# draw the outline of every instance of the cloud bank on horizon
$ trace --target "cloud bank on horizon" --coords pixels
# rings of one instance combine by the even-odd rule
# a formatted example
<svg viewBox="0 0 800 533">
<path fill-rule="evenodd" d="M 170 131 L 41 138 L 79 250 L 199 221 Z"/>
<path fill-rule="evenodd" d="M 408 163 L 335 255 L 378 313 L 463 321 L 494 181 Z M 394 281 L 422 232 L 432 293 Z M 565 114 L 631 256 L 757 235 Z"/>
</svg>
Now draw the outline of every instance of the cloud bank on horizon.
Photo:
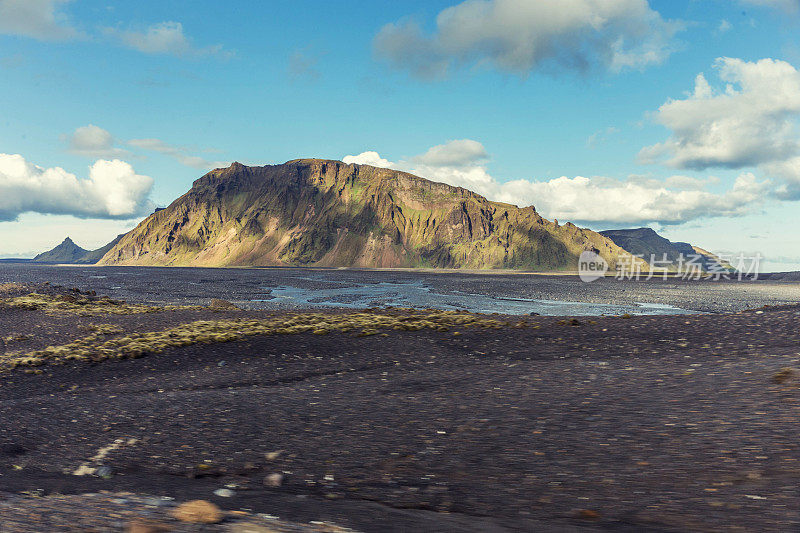
<svg viewBox="0 0 800 533">
<path fill-rule="evenodd" d="M 525 206 L 533 205 L 546 217 L 583 223 L 642 224 L 654 222 L 666 225 L 677 224 L 703 217 L 738 216 L 746 213 L 761 201 L 768 188 L 768 183 L 757 179 L 752 173 L 743 173 L 735 181 L 731 189 L 723 193 L 713 193 L 705 189 L 716 180 L 702 180 L 678 175 L 662 180 L 636 176 L 620 179 L 605 177 L 562 176 L 544 181 L 520 179 L 502 182 L 491 176 L 486 167 L 489 155 L 481 143 L 464 138 L 433 147 L 423 154 L 396 162 L 389 161 L 373 150 L 346 156 L 341 160 L 349 164 L 354 163 L 405 171 L 422 177 L 475 191 L 491 200 Z"/>
</svg>

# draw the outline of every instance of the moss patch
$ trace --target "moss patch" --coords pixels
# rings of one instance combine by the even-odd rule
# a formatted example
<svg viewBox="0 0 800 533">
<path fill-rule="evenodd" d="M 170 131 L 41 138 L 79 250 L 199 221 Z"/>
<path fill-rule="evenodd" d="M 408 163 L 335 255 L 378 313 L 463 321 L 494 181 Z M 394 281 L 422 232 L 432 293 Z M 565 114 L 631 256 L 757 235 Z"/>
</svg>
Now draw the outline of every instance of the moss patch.
<svg viewBox="0 0 800 533">
<path fill-rule="evenodd" d="M 105 314 L 125 315 L 158 312 L 182 309 L 192 309 L 197 307 L 185 306 L 153 306 L 142 304 L 131 304 L 121 301 L 113 300 L 107 297 L 94 297 L 78 293 L 74 294 L 48 295 L 35 293 L 4 300 L 0 300 L 5 305 L 20 309 L 39 310 L 49 314 L 71 314 L 83 316 L 91 316 Z"/>
<path fill-rule="evenodd" d="M 482 315 L 451 311 L 427 311 L 394 310 L 377 312 L 373 311 L 345 314 L 301 313 L 263 319 L 238 319 L 214 321 L 195 321 L 164 330 L 131 334 L 125 334 L 120 327 L 112 325 L 93 325 L 92 334 L 63 345 L 53 346 L 27 353 L 12 353 L 0 358 L 0 370 L 22 366 L 31 367 L 74 360 L 95 362 L 109 359 L 137 358 L 149 354 L 162 352 L 169 348 L 199 344 L 206 344 L 235 341 L 249 336 L 262 335 L 280 335 L 306 333 L 322 335 L 334 332 L 352 332 L 362 336 L 373 335 L 386 330 L 418 331 L 423 330 L 447 331 L 452 327 L 500 328 L 509 325 L 505 322 Z"/>
</svg>

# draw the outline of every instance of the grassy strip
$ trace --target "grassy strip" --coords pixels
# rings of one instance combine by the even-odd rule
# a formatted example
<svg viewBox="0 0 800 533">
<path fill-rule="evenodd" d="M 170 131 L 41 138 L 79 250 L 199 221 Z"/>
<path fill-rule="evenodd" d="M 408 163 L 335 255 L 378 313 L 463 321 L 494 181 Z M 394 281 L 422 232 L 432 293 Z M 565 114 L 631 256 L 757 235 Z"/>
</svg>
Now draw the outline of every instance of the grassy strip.
<svg viewBox="0 0 800 533">
<path fill-rule="evenodd" d="M 116 325 L 96 325 L 92 334 L 64 345 L 54 346 L 23 354 L 9 354 L 0 358 L 0 370 L 23 366 L 32 367 L 69 361 L 100 361 L 111 359 L 135 358 L 181 346 L 236 341 L 249 336 L 309 333 L 322 335 L 332 332 L 356 332 L 359 336 L 376 335 L 382 330 L 398 330 L 411 331 L 428 330 L 447 331 L 453 327 L 499 328 L 508 325 L 506 322 L 470 313 L 451 311 L 416 311 L 404 310 L 342 314 L 302 313 L 264 319 L 237 319 L 214 321 L 197 321 L 180 325 L 166 330 L 131 334 L 126 334 Z"/>
<path fill-rule="evenodd" d="M 94 297 L 82 294 L 47 295 L 36 293 L 4 300 L 1 303 L 13 308 L 42 311 L 48 314 L 70 314 L 82 316 L 94 316 L 104 314 L 126 315 L 198 308 L 193 306 L 153 306 L 142 304 L 130 304 L 126 302 L 114 300 L 104 296 L 100 297 Z"/>
</svg>

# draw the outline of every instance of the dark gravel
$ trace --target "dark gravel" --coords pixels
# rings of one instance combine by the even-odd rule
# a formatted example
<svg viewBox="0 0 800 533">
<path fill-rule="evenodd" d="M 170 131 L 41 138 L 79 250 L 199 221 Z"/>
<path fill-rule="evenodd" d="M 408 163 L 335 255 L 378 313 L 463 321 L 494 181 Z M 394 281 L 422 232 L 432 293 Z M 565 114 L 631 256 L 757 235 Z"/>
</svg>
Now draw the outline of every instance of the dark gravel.
<svg viewBox="0 0 800 533">
<path fill-rule="evenodd" d="M 47 367 L 41 376 L 15 372 L 5 375 L 0 386 L 0 491 L 80 492 L 105 488 L 212 501 L 228 509 L 246 508 L 294 521 L 324 520 L 363 531 L 567 531 L 586 528 L 625 531 L 784 531 L 800 529 L 800 444 L 797 439 L 800 410 L 800 307 L 782 307 L 727 315 L 578 319 L 531 318 L 540 328 L 450 332 L 390 332 L 389 336 L 357 337 L 345 334 L 258 337 L 226 344 L 191 346 L 135 360 Z M 111 467 L 109 479 L 71 474 L 117 440 L 120 444 L 94 463 Z M 265 475 L 283 473 L 281 487 L 264 487 Z M 232 485 L 231 498 L 215 497 L 213 490 Z"/>
</svg>

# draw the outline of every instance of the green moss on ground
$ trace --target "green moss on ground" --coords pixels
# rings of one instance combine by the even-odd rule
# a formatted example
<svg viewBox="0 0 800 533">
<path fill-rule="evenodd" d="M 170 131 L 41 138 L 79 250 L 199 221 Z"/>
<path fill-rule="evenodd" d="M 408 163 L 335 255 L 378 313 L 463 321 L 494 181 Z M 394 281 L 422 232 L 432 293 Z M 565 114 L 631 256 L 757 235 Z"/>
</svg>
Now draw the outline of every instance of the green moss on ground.
<svg viewBox="0 0 800 533">
<path fill-rule="evenodd" d="M 42 311 L 48 314 L 72 314 L 82 316 L 92 316 L 106 314 L 126 315 L 168 311 L 182 309 L 195 309 L 200 308 L 195 306 L 152 306 L 144 304 L 133 304 L 111 299 L 107 297 L 93 297 L 78 293 L 74 294 L 48 295 L 35 293 L 30 294 L 0 301 L 4 305 L 15 308 L 22 309 Z"/>
<path fill-rule="evenodd" d="M 344 314 L 300 313 L 262 319 L 237 319 L 213 321 L 204 320 L 187 323 L 166 330 L 126 334 L 120 327 L 108 324 L 92 326 L 92 334 L 66 344 L 46 348 L 26 353 L 12 353 L 0 357 L 0 370 L 18 367 L 35 367 L 47 364 L 57 364 L 69 361 L 101 361 L 109 359 L 137 358 L 149 354 L 162 352 L 166 349 L 197 344 L 208 344 L 234 341 L 257 335 L 285 335 L 307 333 L 321 335 L 336 332 L 352 332 L 362 336 L 372 335 L 388 330 L 413 331 L 427 330 L 446 331 L 453 327 L 498 328 L 510 325 L 506 322 L 481 315 L 452 311 L 432 311 L 393 310 L 380 312 L 372 311 Z"/>
</svg>

